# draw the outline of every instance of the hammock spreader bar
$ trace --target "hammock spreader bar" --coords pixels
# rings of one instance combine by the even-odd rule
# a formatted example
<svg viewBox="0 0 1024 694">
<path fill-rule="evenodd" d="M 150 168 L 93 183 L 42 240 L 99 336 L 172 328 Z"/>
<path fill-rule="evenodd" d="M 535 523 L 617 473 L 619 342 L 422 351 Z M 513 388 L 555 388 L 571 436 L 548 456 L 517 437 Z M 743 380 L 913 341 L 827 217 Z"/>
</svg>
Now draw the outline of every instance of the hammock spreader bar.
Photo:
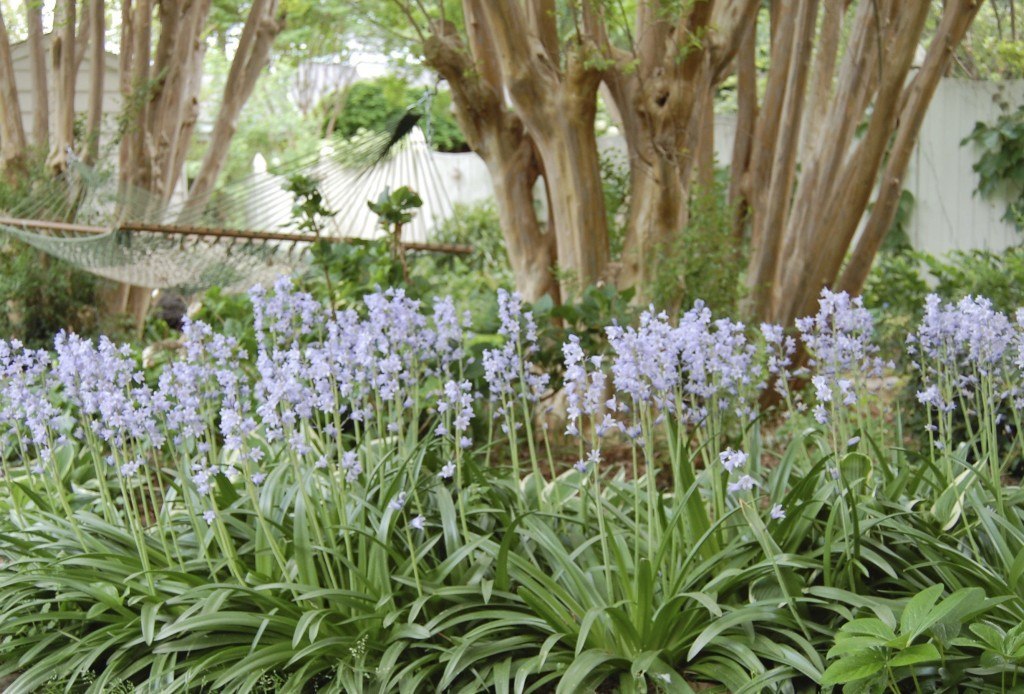
<svg viewBox="0 0 1024 694">
<path fill-rule="evenodd" d="M 127 222 L 112 230 L 98 226 L 43 220 L 35 220 L 0 216 L 0 226 L 4 225 L 22 228 L 94 234 L 103 234 L 126 231 L 211 238 L 222 238 L 309 243 L 317 242 L 317 238 L 314 234 L 248 230 L 222 229 L 182 225 L 155 224 L 142 222 Z M 472 246 L 459 244 L 442 244 L 415 242 L 404 242 L 400 245 L 407 250 L 463 255 L 472 253 Z M 331 242 L 357 242 L 361 239 L 341 238 L 326 235 L 319 238 Z"/>
</svg>

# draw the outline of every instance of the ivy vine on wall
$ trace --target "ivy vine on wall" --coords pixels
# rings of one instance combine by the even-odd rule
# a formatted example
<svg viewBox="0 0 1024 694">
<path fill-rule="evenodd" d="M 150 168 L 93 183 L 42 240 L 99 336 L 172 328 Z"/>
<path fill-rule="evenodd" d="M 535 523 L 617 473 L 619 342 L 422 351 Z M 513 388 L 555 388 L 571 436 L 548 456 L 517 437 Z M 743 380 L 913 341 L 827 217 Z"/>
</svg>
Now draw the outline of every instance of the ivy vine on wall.
<svg viewBox="0 0 1024 694">
<path fill-rule="evenodd" d="M 978 122 L 970 134 L 960 144 L 975 144 L 982 152 L 972 168 L 980 176 L 974 193 L 988 199 L 1005 197 L 1007 201 L 1003 219 L 1013 224 L 1019 230 L 1024 230 L 1024 104 L 1014 110 L 1008 110 L 992 123 Z"/>
</svg>

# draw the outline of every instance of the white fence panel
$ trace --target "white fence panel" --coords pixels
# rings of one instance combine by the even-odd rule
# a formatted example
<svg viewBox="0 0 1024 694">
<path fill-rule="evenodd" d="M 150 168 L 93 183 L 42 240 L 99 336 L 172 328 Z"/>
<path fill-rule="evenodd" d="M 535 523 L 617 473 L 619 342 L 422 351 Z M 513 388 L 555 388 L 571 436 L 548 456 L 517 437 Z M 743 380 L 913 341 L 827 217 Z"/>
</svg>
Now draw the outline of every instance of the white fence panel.
<svg viewBox="0 0 1024 694">
<path fill-rule="evenodd" d="M 1006 201 L 999 199 L 986 200 L 974 194 L 979 179 L 972 169 L 981 152 L 972 144 L 961 146 L 961 141 L 970 134 L 977 121 L 991 123 L 1002 114 L 994 97 L 998 94 L 1014 108 L 1024 102 L 1024 80 L 998 83 L 948 78 L 941 81 L 923 123 L 918 143 L 904 185 L 915 197 L 915 207 L 908 230 L 911 242 L 916 249 L 939 255 L 955 250 L 981 249 L 999 251 L 1020 243 L 1024 238 L 1013 226 L 1001 219 Z"/>
</svg>

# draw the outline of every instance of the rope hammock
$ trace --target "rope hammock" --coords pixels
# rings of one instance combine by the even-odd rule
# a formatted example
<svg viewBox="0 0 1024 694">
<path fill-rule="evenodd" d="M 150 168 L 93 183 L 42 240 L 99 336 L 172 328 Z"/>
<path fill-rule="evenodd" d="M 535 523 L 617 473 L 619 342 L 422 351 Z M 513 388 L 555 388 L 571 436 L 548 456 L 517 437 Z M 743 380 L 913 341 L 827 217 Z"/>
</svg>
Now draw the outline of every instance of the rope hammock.
<svg viewBox="0 0 1024 694">
<path fill-rule="evenodd" d="M 181 196 L 167 203 L 143 189 L 118 186 L 114 178 L 74 161 L 59 179 L 0 213 L 0 230 L 36 248 L 97 275 L 120 282 L 151 288 L 173 288 L 189 292 L 217 285 L 234 291 L 296 271 L 309 262 L 307 251 L 316 236 L 299 231 L 292 213 L 295 197 L 283 188 L 290 175 L 301 174 L 317 179 L 325 207 L 337 214 L 322 220 L 320 239 L 331 241 L 380 238 L 384 233 L 367 204 L 385 190 L 405 185 L 419 193 L 424 205 L 402 230 L 402 244 L 406 249 L 466 253 L 469 247 L 428 243 L 430 233 L 435 224 L 451 216 L 453 210 L 425 137 L 418 128 L 412 128 L 398 142 L 381 140 L 394 134 L 373 135 L 352 146 L 328 148 L 319 155 L 297 159 L 278 167 L 275 174 L 260 172 L 218 189 L 201 208 Z M 370 167 L 357 165 L 370 150 L 382 153 Z"/>
</svg>

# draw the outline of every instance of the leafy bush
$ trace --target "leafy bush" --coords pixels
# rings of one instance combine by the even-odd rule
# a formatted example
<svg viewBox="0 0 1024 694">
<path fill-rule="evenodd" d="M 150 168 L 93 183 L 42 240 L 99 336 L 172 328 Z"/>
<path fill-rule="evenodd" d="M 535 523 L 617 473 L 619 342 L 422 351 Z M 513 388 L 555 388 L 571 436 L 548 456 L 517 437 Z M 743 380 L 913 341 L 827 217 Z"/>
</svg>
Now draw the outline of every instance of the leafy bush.
<svg viewBox="0 0 1024 694">
<path fill-rule="evenodd" d="M 903 339 L 912 326 L 918 322 L 925 297 L 928 293 L 928 285 L 923 275 L 923 264 L 921 256 L 913 253 L 880 253 L 865 283 L 862 295 L 865 305 L 875 314 L 879 341 L 887 357 L 896 358 L 903 351 Z"/>
<path fill-rule="evenodd" d="M 746 260 L 743 248 L 737 244 L 733 234 L 732 209 L 728 203 L 728 180 L 725 169 L 717 169 L 712 189 L 706 190 L 695 187 L 691 194 L 688 223 L 677 241 L 659 248 L 657 254 L 659 258 L 650 292 L 655 305 L 673 308 L 686 307 L 701 299 L 717 313 L 730 316 L 736 315 L 739 302 L 745 291 L 741 276 Z"/>
<path fill-rule="evenodd" d="M 921 256 L 930 274 L 935 280 L 935 292 L 948 300 L 960 299 L 965 296 L 984 296 L 990 299 L 999 310 L 1011 312 L 1024 305 L 1024 248 L 1012 247 L 997 253 L 986 251 L 953 252 L 945 259 L 939 259 L 925 255 Z"/>
<path fill-rule="evenodd" d="M 997 310 L 1011 314 L 1024 304 L 1024 248 L 1012 247 L 998 253 L 980 250 L 953 252 L 941 259 L 926 253 L 902 251 L 880 254 L 865 284 L 863 295 L 866 306 L 874 311 L 877 317 L 881 340 L 892 357 L 902 348 L 901 336 L 921 318 L 925 295 L 931 292 L 948 301 L 957 301 L 969 296 L 985 296 Z"/>
<path fill-rule="evenodd" d="M 33 348 L 48 346 L 58 331 L 68 330 L 84 334 L 95 334 L 99 326 L 97 306 L 97 277 L 13 239 L 6 239 L 0 249 L 0 322 L 0 334 L 17 338 Z"/>
<path fill-rule="evenodd" d="M 448 255 L 437 255 L 439 269 L 459 271 L 451 273 L 456 280 L 463 270 L 469 269 L 480 274 L 480 281 L 489 278 L 493 285 L 487 288 L 493 293 L 498 288 L 511 286 L 512 276 L 505 244 L 495 203 L 489 199 L 482 202 L 470 204 L 457 203 L 451 216 L 435 230 L 434 241 L 444 244 L 464 244 L 472 247 L 472 253 L 467 257 Z"/>
</svg>

